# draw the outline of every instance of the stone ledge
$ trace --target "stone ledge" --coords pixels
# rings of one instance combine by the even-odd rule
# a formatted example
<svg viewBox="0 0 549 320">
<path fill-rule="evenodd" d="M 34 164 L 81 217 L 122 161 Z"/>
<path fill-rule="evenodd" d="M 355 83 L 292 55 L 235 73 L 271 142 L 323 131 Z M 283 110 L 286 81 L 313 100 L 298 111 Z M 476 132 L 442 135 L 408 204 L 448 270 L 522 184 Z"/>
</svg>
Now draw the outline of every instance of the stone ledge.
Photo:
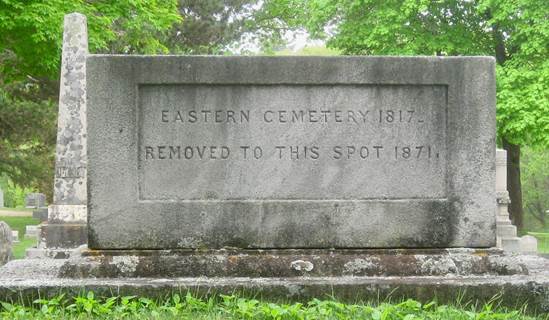
<svg viewBox="0 0 549 320">
<path fill-rule="evenodd" d="M 188 290 L 199 296 L 206 296 L 214 294 L 233 294 L 270 300 L 297 301 L 307 301 L 314 298 L 325 299 L 335 299 L 347 302 L 366 301 L 383 301 L 387 299 L 394 301 L 411 298 L 424 302 L 435 299 L 440 303 L 452 303 L 459 299 L 464 302 L 476 302 L 483 304 L 498 296 L 503 307 L 522 308 L 526 303 L 530 312 L 549 312 L 549 280 L 533 280 L 527 276 L 491 276 L 487 277 L 353 277 L 242 278 L 194 278 L 160 279 L 143 278 L 137 279 L 53 279 L 42 281 L 30 280 L 8 281 L 0 281 L 0 299 L 4 301 L 31 301 L 38 297 L 50 297 L 63 293 L 69 296 L 92 291 L 98 296 L 120 296 L 135 295 L 154 298 L 164 297 L 174 293 L 185 294 Z"/>
<path fill-rule="evenodd" d="M 46 223 L 42 225 L 41 232 L 41 238 L 44 242 L 45 248 L 76 248 L 87 243 L 87 224 L 68 224 Z"/>
<path fill-rule="evenodd" d="M 441 303 L 455 302 L 458 298 L 465 302 L 471 301 L 482 304 L 499 295 L 502 306 L 521 308 L 526 302 L 529 311 L 538 313 L 549 312 L 549 260 L 540 257 L 515 255 L 507 257 L 526 265 L 529 271 L 529 275 L 496 276 L 492 275 L 472 276 L 449 275 L 445 276 L 401 277 L 367 277 L 361 276 L 315 277 L 306 276 L 271 278 L 227 277 L 138 278 L 102 278 L 68 279 L 59 277 L 60 270 L 67 261 L 56 259 L 29 259 L 12 261 L 0 268 L 0 301 L 23 301 L 30 302 L 38 297 L 50 297 L 63 293 L 69 296 L 93 290 L 97 296 L 136 295 L 155 298 L 174 293 L 184 293 L 190 291 L 202 297 L 216 293 L 225 294 L 237 293 L 241 295 L 270 300 L 305 301 L 315 298 L 333 298 L 347 302 L 366 301 L 382 301 L 388 299 L 395 301 L 402 299 L 413 298 L 423 302 L 435 299 Z"/>
<path fill-rule="evenodd" d="M 75 254 L 79 254 L 78 248 L 52 248 L 54 249 L 46 248 L 28 248 L 26 251 L 26 258 L 29 259 L 66 259 Z"/>
<path fill-rule="evenodd" d="M 324 250 L 235 250 L 84 250 L 81 256 L 71 257 L 60 269 L 59 277 L 68 278 L 119 278 L 148 277 L 152 278 L 199 277 L 284 277 L 307 276 L 315 277 L 364 276 L 436 276 L 459 275 L 503 275 L 528 274 L 529 270 L 524 263 L 505 254 L 500 249 L 418 249 Z"/>
</svg>

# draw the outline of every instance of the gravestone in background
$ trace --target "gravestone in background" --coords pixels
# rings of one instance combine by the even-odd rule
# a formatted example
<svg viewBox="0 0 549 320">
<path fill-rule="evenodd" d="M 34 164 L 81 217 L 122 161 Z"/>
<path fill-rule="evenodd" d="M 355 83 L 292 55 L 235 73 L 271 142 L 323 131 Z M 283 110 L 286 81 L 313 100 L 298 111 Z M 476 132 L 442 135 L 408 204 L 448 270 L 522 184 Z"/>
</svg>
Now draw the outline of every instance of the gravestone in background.
<svg viewBox="0 0 549 320">
<path fill-rule="evenodd" d="M 24 237 L 27 238 L 34 238 L 38 239 L 39 238 L 40 230 L 41 226 L 37 225 L 27 225 L 25 228 L 25 233 Z"/>
<path fill-rule="evenodd" d="M 0 187 L 0 208 L 4 207 L 4 193 L 2 189 Z"/>
<path fill-rule="evenodd" d="M 38 208 L 46 206 L 46 198 L 45 194 L 41 193 L 30 193 L 25 196 L 25 207 L 28 208 Z"/>
<path fill-rule="evenodd" d="M 89 246 L 96 249 L 255 248 L 396 248 L 489 247 L 495 245 L 495 88 L 493 59 L 484 57 L 216 57 L 91 55 L 87 58 L 89 231 Z"/>
<path fill-rule="evenodd" d="M 12 230 L 12 243 L 15 243 L 19 242 L 19 234 L 18 230 Z"/>
</svg>

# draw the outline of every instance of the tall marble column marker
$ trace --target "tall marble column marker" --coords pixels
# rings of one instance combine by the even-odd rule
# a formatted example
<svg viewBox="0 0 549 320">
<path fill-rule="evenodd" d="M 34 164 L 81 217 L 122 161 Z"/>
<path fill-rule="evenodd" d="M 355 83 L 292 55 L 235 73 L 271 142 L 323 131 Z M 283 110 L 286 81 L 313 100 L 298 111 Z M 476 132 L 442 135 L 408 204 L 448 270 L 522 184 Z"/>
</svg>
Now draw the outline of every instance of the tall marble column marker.
<svg viewBox="0 0 549 320">
<path fill-rule="evenodd" d="M 86 229 L 87 217 L 87 210 L 86 206 L 87 198 L 86 171 L 87 165 L 86 136 L 86 58 L 88 54 L 88 45 L 86 17 L 78 13 L 72 13 L 65 16 L 64 25 L 60 87 L 54 189 L 54 198 L 48 212 L 48 222 L 42 229 L 42 237 L 46 248 L 73 248 L 87 243 L 87 233 Z"/>
</svg>

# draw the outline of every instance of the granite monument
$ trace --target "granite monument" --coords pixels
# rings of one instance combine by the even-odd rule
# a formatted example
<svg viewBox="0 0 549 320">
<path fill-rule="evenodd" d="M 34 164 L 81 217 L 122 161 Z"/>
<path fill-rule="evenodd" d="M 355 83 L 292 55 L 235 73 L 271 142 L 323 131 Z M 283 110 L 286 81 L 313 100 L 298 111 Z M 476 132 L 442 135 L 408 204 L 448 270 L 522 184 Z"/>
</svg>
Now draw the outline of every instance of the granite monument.
<svg viewBox="0 0 549 320">
<path fill-rule="evenodd" d="M 89 247 L 96 249 L 257 248 L 408 248 L 489 247 L 495 245 L 495 102 L 494 59 L 486 57 L 218 57 L 91 55 L 87 58 L 88 180 Z"/>
<path fill-rule="evenodd" d="M 53 204 L 49 206 L 47 214 L 40 212 L 41 217 L 48 220 L 42 227 L 39 248 L 40 253 L 32 255 L 56 256 L 60 252 L 63 257 L 67 256 L 68 249 L 72 249 L 87 243 L 87 218 L 86 203 L 87 199 L 86 184 L 87 147 L 86 140 L 86 59 L 88 52 L 88 42 L 86 17 L 78 13 L 73 13 L 65 16 L 64 22 L 63 45 L 60 84 L 59 103 L 53 200 Z"/>
</svg>

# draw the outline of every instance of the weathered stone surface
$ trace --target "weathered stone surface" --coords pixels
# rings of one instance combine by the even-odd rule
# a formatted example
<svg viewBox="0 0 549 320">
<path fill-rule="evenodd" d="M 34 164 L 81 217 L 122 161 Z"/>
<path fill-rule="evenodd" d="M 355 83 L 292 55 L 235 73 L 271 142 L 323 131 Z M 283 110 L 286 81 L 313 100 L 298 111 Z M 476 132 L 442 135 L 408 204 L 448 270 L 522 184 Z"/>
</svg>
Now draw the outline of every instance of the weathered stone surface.
<svg viewBox="0 0 549 320">
<path fill-rule="evenodd" d="M 12 255 L 12 231 L 8 225 L 4 221 L 0 221 L 0 266 L 5 264 L 11 259 Z"/>
<path fill-rule="evenodd" d="M 30 193 L 26 195 L 25 196 L 25 207 L 28 208 L 38 208 L 46 206 L 46 198 L 45 194 L 41 193 Z"/>
<path fill-rule="evenodd" d="M 38 297 L 50 297 L 63 293 L 68 296 L 81 294 L 86 291 L 92 291 L 98 296 L 120 296 L 135 295 L 144 297 L 161 298 L 173 293 L 184 294 L 189 291 L 196 295 L 227 294 L 236 294 L 255 297 L 255 299 L 305 301 L 315 298 L 320 299 L 327 297 L 349 302 L 364 301 L 397 301 L 411 298 L 426 302 L 435 299 L 440 303 L 454 303 L 458 300 L 462 302 L 482 305 L 498 296 L 498 305 L 519 308 L 526 306 L 528 311 L 535 313 L 549 312 L 549 260 L 534 256 L 516 256 L 511 258 L 518 264 L 527 265 L 528 275 L 522 274 L 507 276 L 481 275 L 477 276 L 463 275 L 430 276 L 424 277 L 375 277 L 355 276 L 321 277 L 300 276 L 281 278 L 222 277 L 176 278 L 108 278 L 70 279 L 58 277 L 61 266 L 67 262 L 63 260 L 15 260 L 0 269 L 0 301 L 26 301 L 30 303 Z"/>
<path fill-rule="evenodd" d="M 18 230 L 12 230 L 12 242 L 14 243 L 19 242 L 19 234 Z"/>
<path fill-rule="evenodd" d="M 54 205 L 86 205 L 86 166 L 87 162 L 86 151 L 86 57 L 88 53 L 88 48 L 86 16 L 76 13 L 65 15 L 64 28 L 60 87 L 58 125 L 56 152 L 55 176 L 54 193 Z"/>
<path fill-rule="evenodd" d="M 483 275 L 494 274 L 501 275 L 528 274 L 526 266 L 497 250 L 475 249 L 381 249 L 359 250 L 321 250 L 317 249 L 297 250 L 214 250 L 210 251 L 196 250 L 91 250 L 83 251 L 83 257 L 75 256 L 71 257 L 60 270 L 60 277 L 77 278 L 121 278 L 149 277 L 156 278 L 201 277 L 283 277 L 306 276 L 316 277 L 335 276 L 434 276 L 457 275 Z"/>
<path fill-rule="evenodd" d="M 63 247 L 62 252 L 68 251 L 81 245 L 87 243 L 87 237 L 82 237 L 82 230 L 86 230 L 87 212 L 86 208 L 87 196 L 86 173 L 87 164 L 86 101 L 86 58 L 88 54 L 87 24 L 85 15 L 77 13 L 72 13 L 65 16 L 64 27 L 60 87 L 54 187 L 54 204 L 49 206 L 47 215 L 48 225 L 42 231 L 48 237 L 41 237 L 39 246 L 28 254 L 35 256 L 56 256 L 61 245 L 72 245 L 68 247 Z M 54 228 L 57 234 L 51 233 Z"/>
<path fill-rule="evenodd" d="M 108 249 L 139 248 L 143 249 L 236 247 L 243 248 L 359 248 L 392 247 L 488 247 L 495 244 L 495 170 L 494 166 L 495 130 L 494 62 L 492 58 L 476 57 L 443 58 L 351 57 L 326 58 L 129 56 L 90 55 L 87 60 L 88 84 L 89 205 L 90 247 Z"/>
<path fill-rule="evenodd" d="M 86 205 L 53 205 L 48 208 L 48 221 L 51 223 L 56 223 L 60 224 L 65 223 L 76 223 L 85 224 L 87 217 L 87 212 Z"/>
<path fill-rule="evenodd" d="M 25 253 L 27 259 L 46 259 L 48 260 L 53 259 L 66 259 L 74 255 L 79 253 L 79 248 L 69 247 L 63 247 L 59 248 L 28 248 Z"/>
<path fill-rule="evenodd" d="M 40 236 L 45 247 L 49 249 L 62 248 L 76 248 L 87 242 L 87 224 L 71 224 L 67 223 L 63 224 L 48 223 L 42 225 Z"/>
<path fill-rule="evenodd" d="M 0 208 L 4 207 L 4 193 L 2 189 L 0 187 Z"/>
</svg>

